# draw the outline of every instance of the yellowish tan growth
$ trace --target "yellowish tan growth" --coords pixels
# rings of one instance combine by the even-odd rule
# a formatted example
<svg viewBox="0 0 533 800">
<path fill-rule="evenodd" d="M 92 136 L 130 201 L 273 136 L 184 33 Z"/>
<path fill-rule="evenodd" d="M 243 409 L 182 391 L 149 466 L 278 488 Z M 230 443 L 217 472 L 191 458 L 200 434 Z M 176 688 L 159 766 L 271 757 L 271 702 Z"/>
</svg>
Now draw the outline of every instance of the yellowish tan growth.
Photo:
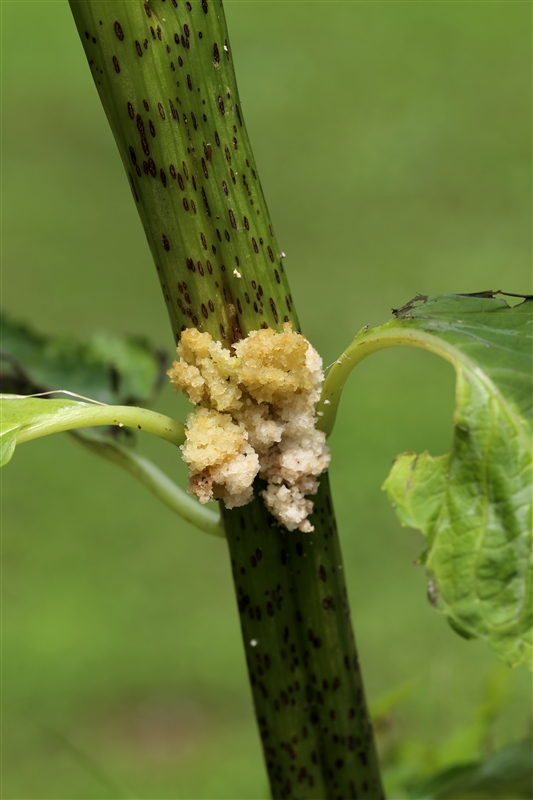
<svg viewBox="0 0 533 800">
<path fill-rule="evenodd" d="M 317 477 L 328 467 L 330 456 L 324 433 L 315 429 L 315 410 L 323 378 L 321 358 L 305 338 L 293 331 L 288 323 L 281 334 L 267 328 L 251 332 L 247 338 L 234 345 L 234 356 L 207 333 L 192 329 L 184 330 L 178 349 L 179 359 L 168 372 L 177 392 L 181 387 L 186 395 L 197 407 L 188 417 L 183 456 L 190 470 L 189 492 L 194 493 L 203 504 L 212 499 L 222 499 L 228 508 L 247 504 L 253 496 L 252 484 L 257 474 L 268 483 L 262 494 L 266 505 L 275 518 L 289 530 L 313 531 L 308 519 L 314 504 L 306 497 L 318 491 Z"/>
</svg>

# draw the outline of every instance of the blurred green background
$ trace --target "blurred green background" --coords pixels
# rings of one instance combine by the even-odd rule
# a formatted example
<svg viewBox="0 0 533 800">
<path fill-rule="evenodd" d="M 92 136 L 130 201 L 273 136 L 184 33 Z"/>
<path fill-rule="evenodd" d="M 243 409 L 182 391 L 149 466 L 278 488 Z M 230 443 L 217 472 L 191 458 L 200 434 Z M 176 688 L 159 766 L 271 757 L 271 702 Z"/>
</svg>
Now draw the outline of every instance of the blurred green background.
<svg viewBox="0 0 533 800">
<path fill-rule="evenodd" d="M 531 4 L 516 2 L 238 2 L 225 3 L 242 102 L 264 187 L 305 332 L 329 365 L 362 325 L 379 323 L 416 293 L 469 292 L 490 289 L 531 292 Z M 3 520 L 3 799 L 26 800 L 118 797 L 123 786 L 127 797 L 256 800 L 266 797 L 266 780 L 253 718 L 225 544 L 189 528 L 113 466 L 97 461 L 64 434 L 22 446 L 2 478 Z M 172 337 L 148 248 L 65 1 L 3 0 L 3 306 L 43 331 L 84 335 L 96 329 L 145 334 L 172 353 Z M 412 563 L 422 547 L 422 535 L 400 527 L 380 488 L 394 456 L 405 449 L 445 453 L 452 437 L 453 382 L 451 367 L 426 354 L 406 349 L 382 353 L 359 366 L 347 388 L 331 444 L 334 456 L 331 469 L 355 628 L 370 700 L 412 678 L 416 689 L 394 714 L 392 736 L 438 742 L 467 721 L 496 660 L 483 644 L 461 640 L 427 604 L 424 571 Z M 508 704 L 495 730 L 495 744 L 518 739 L 526 732 L 531 699 L 530 676 L 523 670 L 512 674 Z M 185 474 L 169 445 L 143 440 L 140 447 L 184 483 Z M 165 389 L 157 408 L 184 419 L 184 402 Z"/>
</svg>

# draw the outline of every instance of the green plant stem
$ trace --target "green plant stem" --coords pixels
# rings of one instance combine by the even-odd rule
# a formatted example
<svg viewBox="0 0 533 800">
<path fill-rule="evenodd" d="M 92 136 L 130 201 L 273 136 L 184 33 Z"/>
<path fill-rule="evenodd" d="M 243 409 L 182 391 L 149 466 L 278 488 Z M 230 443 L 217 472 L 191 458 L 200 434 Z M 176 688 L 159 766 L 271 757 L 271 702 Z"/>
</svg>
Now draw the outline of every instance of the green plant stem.
<svg viewBox="0 0 533 800">
<path fill-rule="evenodd" d="M 274 234 L 243 119 L 221 0 L 164 0 L 112 0 L 69 0 L 95 83 L 118 147 L 158 273 L 176 341 L 184 328 L 193 326 L 209 332 L 226 346 L 260 326 L 280 329 L 285 320 L 298 326 L 279 248 Z"/>
<path fill-rule="evenodd" d="M 189 523 L 209 534 L 224 538 L 225 534 L 220 515 L 209 508 L 201 505 L 176 484 L 152 462 L 113 441 L 75 432 L 73 435 L 79 443 L 92 452 L 123 468 L 169 508 Z"/>
<path fill-rule="evenodd" d="M 56 410 L 47 415 L 45 407 L 40 418 L 20 429 L 17 434 L 17 445 L 25 442 L 51 434 L 85 427 L 102 426 L 110 426 L 129 427 L 146 431 L 170 442 L 179 447 L 185 440 L 184 426 L 180 423 L 171 418 L 143 408 L 126 406 L 107 406 L 65 401 L 65 406 L 59 419 Z M 56 401 L 40 400 L 44 407 L 47 402 L 53 402 L 56 406 Z M 9 401 L 3 397 L 2 401 L 4 408 Z M 4 414 L 7 427 L 9 424 L 8 415 Z"/>
<path fill-rule="evenodd" d="M 288 532 L 278 527 L 260 502 L 224 513 L 246 656 L 258 722 L 274 798 L 374 798 L 383 797 L 371 724 L 365 701 L 360 667 L 350 621 L 350 612 L 339 541 L 332 505 L 328 476 L 323 474 L 311 519 L 315 529 L 313 533 Z"/>
<path fill-rule="evenodd" d="M 221 0 L 145 2 L 69 0 L 100 97 L 110 122 L 155 262 L 176 341 L 187 326 L 207 331 L 226 346 L 264 326 L 280 331 L 285 321 L 299 327 L 283 263 L 263 196 L 242 113 Z M 223 512 L 239 607 L 249 598 L 240 618 L 255 706 L 273 798 L 382 798 L 380 776 L 350 622 L 339 545 L 327 476 L 322 476 L 315 508 L 313 534 L 290 533 L 278 527 L 266 511 L 257 484 L 255 497 L 248 506 Z M 253 638 L 266 647 L 251 652 Z"/>
</svg>

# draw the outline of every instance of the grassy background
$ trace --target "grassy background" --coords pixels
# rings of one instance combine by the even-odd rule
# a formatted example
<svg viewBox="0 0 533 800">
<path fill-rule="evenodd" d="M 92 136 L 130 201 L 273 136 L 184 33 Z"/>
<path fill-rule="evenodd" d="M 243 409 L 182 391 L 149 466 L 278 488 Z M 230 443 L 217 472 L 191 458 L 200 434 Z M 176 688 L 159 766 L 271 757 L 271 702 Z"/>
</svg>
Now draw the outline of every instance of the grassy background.
<svg viewBox="0 0 533 800">
<path fill-rule="evenodd" d="M 517 2 L 227 2 L 227 13 L 244 111 L 304 330 L 330 364 L 362 325 L 378 323 L 415 294 L 498 289 L 531 292 L 531 4 Z M 3 512 L 3 800 L 30 800 L 115 797 L 164 798 L 265 798 L 266 782 L 253 719 L 225 545 L 191 529 L 108 464 L 95 461 L 64 435 L 23 446 L 2 476 Z M 148 249 L 65 0 L 3 0 L 3 305 L 43 331 L 83 335 L 95 329 L 146 334 L 172 352 L 172 338 Z M 380 488 L 394 456 L 405 449 L 444 453 L 450 444 L 454 378 L 449 366 L 424 353 L 394 350 L 361 364 L 347 388 L 332 443 L 332 476 L 356 631 L 370 699 L 412 678 L 417 689 L 395 714 L 393 734 L 436 742 L 466 722 L 495 659 L 482 644 L 459 639 L 426 603 L 424 572 L 412 564 L 423 543 L 420 534 L 400 528 Z M 513 673 L 508 705 L 496 730 L 496 742 L 520 737 L 526 729 L 531 692 L 527 673 Z M 183 467 L 165 444 L 143 441 L 141 448 L 184 482 Z M 184 405 L 166 390 L 157 407 L 183 419 Z"/>
</svg>

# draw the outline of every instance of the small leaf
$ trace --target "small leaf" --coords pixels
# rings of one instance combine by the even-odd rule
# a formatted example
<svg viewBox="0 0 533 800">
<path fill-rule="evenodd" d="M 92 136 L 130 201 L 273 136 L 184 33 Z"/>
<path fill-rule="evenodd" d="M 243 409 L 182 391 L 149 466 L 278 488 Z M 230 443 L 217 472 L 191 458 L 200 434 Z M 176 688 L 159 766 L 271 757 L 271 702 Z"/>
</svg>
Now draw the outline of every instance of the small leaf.
<svg viewBox="0 0 533 800">
<path fill-rule="evenodd" d="M 101 334 L 95 335 L 84 341 L 76 341 L 70 336 L 44 336 L 2 314 L 0 321 L 2 328 L 2 349 L 0 353 L 2 392 L 18 394 L 31 394 L 53 390 L 65 389 L 103 403 L 131 405 L 144 404 L 150 401 L 160 385 L 164 375 L 165 356 L 140 338 Z"/>
</svg>

